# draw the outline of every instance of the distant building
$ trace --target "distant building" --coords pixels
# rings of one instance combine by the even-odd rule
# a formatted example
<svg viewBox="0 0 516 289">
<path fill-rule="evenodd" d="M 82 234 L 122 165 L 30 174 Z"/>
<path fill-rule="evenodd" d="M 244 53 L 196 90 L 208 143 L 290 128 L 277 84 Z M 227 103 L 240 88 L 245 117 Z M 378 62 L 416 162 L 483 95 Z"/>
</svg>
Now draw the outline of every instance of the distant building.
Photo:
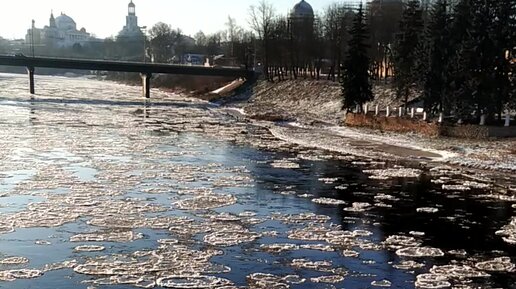
<svg viewBox="0 0 516 289">
<path fill-rule="evenodd" d="M 144 35 L 141 29 L 138 25 L 138 19 L 135 12 L 135 5 L 132 0 L 131 1 L 128 6 L 128 14 L 126 17 L 126 24 L 123 28 L 118 34 L 118 38 L 135 39 L 141 39 L 145 36 Z"/>
<path fill-rule="evenodd" d="M 304 0 L 302 0 L 302 1 L 296 4 L 293 8 L 290 15 L 290 18 L 294 20 L 297 19 L 303 20 L 308 19 L 314 19 L 314 11 L 312 7 L 309 3 Z"/>
<path fill-rule="evenodd" d="M 53 13 L 50 14 L 49 25 L 42 28 L 36 28 L 34 19 L 32 22 L 32 26 L 27 32 L 25 39 L 26 43 L 36 46 L 45 46 L 49 48 L 65 48 L 72 47 L 75 45 L 79 45 L 83 46 L 88 44 L 90 42 L 96 40 L 84 28 L 77 30 L 76 22 L 70 17 L 63 13 L 55 19 Z"/>
<path fill-rule="evenodd" d="M 313 33 L 313 27 L 315 19 L 314 11 L 312 7 L 309 3 L 303 0 L 296 4 L 291 11 L 289 18 L 290 27 L 291 33 L 296 37 L 309 38 L 312 36 L 307 34 Z"/>
</svg>

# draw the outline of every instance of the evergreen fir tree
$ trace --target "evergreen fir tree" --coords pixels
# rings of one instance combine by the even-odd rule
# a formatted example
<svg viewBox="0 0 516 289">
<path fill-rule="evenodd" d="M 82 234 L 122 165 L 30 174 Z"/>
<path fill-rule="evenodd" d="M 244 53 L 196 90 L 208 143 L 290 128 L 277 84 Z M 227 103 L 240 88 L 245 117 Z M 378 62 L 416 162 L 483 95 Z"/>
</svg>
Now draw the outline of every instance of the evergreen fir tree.
<svg viewBox="0 0 516 289">
<path fill-rule="evenodd" d="M 496 111 L 496 100 L 498 96 L 496 92 L 495 82 L 496 74 L 495 61 L 497 54 L 493 37 L 493 27 L 495 19 L 494 10 L 494 4 L 500 0 L 472 0 L 473 12 L 473 23 L 471 33 L 471 38 L 475 43 L 473 46 L 475 56 L 472 60 L 473 77 L 476 83 L 476 87 L 474 87 L 473 100 L 474 111 L 477 119 L 479 119 L 481 114 L 486 114 L 490 119 Z"/>
<path fill-rule="evenodd" d="M 417 82 L 420 77 L 417 72 L 417 61 L 418 55 L 417 50 L 420 46 L 422 33 L 424 28 L 421 8 L 419 0 L 411 0 L 408 3 L 401 20 L 400 25 L 400 32 L 396 37 L 394 49 L 394 59 L 395 75 L 394 80 L 398 98 L 403 99 L 406 107 L 407 105 L 411 87 Z"/>
<path fill-rule="evenodd" d="M 450 36 L 450 47 L 453 52 L 450 56 L 449 67 L 449 94 L 451 106 L 457 117 L 462 118 L 468 118 L 473 108 L 472 96 L 477 86 L 474 76 L 474 63 L 476 57 L 474 51 L 475 42 L 472 38 L 473 22 L 473 11 L 472 0 L 460 0 L 454 9 L 453 20 Z"/>
<path fill-rule="evenodd" d="M 352 28 L 350 32 L 351 36 L 348 53 L 343 68 L 344 72 L 341 77 L 342 95 L 344 99 L 343 104 L 343 109 L 352 110 L 355 106 L 359 105 L 359 110 L 362 111 L 362 105 L 367 102 L 373 100 L 373 95 L 370 82 L 368 69 L 370 63 L 368 55 L 368 46 L 367 44 L 368 36 L 362 4 L 355 16 Z"/>
<path fill-rule="evenodd" d="M 498 114 L 498 119 L 501 120 L 504 108 L 508 107 L 508 104 L 515 101 L 516 96 L 514 91 L 515 87 L 514 68 L 514 64 L 511 65 L 511 60 L 513 56 L 511 56 L 512 48 L 516 47 L 516 1 L 512 0 L 500 0 L 495 3 L 494 12 L 494 21 L 492 30 L 494 51 L 494 78 L 495 98 L 495 109 Z"/>
<path fill-rule="evenodd" d="M 448 0 L 437 0 L 432 9 L 430 16 L 430 21 L 426 30 L 425 37 L 425 44 L 422 50 L 425 54 L 418 58 L 424 62 L 422 71 L 423 79 L 424 93 L 423 98 L 426 109 L 435 113 L 444 111 L 449 112 L 451 107 L 450 100 L 447 96 L 448 94 L 448 66 L 451 50 L 449 41 L 450 23 L 451 19 L 448 13 Z"/>
</svg>

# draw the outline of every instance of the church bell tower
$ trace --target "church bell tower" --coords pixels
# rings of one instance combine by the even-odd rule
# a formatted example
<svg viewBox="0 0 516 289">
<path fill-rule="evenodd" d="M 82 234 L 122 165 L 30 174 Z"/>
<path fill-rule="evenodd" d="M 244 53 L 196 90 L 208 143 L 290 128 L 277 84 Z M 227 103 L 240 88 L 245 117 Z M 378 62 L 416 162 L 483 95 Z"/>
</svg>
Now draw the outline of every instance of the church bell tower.
<svg viewBox="0 0 516 289">
<path fill-rule="evenodd" d="M 137 17 L 135 11 L 135 5 L 132 0 L 131 1 L 128 6 L 128 15 L 126 19 L 126 27 L 130 30 L 134 30 L 138 28 L 138 22 Z"/>
</svg>

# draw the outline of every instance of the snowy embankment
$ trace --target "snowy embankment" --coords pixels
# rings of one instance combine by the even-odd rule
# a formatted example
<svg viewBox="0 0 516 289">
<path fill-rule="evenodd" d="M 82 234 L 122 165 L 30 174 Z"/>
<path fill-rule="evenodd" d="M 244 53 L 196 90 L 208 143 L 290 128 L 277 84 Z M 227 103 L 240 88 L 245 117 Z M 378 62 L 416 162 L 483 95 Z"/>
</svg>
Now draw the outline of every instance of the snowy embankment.
<svg viewBox="0 0 516 289">
<path fill-rule="evenodd" d="M 260 83 L 253 89 L 254 95 L 243 107 L 244 113 L 249 117 L 262 120 L 288 120 L 292 122 L 287 125 L 270 125 L 270 131 L 276 137 L 285 141 L 308 147 L 316 147 L 345 154 L 378 159 L 404 159 L 440 162 L 474 168 L 510 172 L 516 172 L 516 139 L 508 139 L 484 141 L 444 138 L 431 138 L 413 134 L 401 134 L 346 127 L 338 125 L 342 118 L 340 88 L 337 83 L 322 81 L 301 81 L 286 81 L 272 84 L 264 82 Z M 382 87 L 375 87 L 375 95 L 382 95 Z"/>
</svg>

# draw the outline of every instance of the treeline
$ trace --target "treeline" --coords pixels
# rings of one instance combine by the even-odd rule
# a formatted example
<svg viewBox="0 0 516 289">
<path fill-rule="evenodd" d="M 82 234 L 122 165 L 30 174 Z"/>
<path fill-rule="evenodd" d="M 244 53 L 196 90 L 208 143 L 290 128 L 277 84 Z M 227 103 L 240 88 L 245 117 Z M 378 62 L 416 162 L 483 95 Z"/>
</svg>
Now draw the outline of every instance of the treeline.
<svg viewBox="0 0 516 289">
<path fill-rule="evenodd" d="M 415 93 L 419 92 L 428 112 L 452 116 L 460 121 L 476 120 L 483 114 L 490 120 L 501 119 L 505 110 L 516 107 L 516 86 L 515 82 L 516 64 L 516 0 L 437 0 L 423 3 L 417 0 L 405 1 L 372 1 L 365 7 L 346 4 L 334 4 L 312 19 L 294 20 L 288 15 L 277 15 L 272 5 L 264 1 L 251 8 L 250 21 L 257 37 L 256 56 L 263 67 L 264 74 L 270 81 L 302 77 L 339 79 L 343 85 L 344 109 L 354 109 L 373 99 L 370 80 L 375 79 L 390 79 L 396 89 L 397 95 L 407 108 Z"/>
<path fill-rule="evenodd" d="M 430 112 L 453 116 L 460 121 L 478 119 L 484 114 L 491 122 L 496 116 L 500 121 L 506 109 L 515 108 L 516 102 L 516 0 L 460 0 L 453 6 L 448 0 L 436 0 L 426 18 L 419 2 L 414 0 L 408 2 L 400 23 L 400 32 L 396 34 L 394 45 L 394 84 L 397 90 L 397 95 L 407 103 L 410 90 L 414 88 L 421 90 L 425 108 Z"/>
</svg>

